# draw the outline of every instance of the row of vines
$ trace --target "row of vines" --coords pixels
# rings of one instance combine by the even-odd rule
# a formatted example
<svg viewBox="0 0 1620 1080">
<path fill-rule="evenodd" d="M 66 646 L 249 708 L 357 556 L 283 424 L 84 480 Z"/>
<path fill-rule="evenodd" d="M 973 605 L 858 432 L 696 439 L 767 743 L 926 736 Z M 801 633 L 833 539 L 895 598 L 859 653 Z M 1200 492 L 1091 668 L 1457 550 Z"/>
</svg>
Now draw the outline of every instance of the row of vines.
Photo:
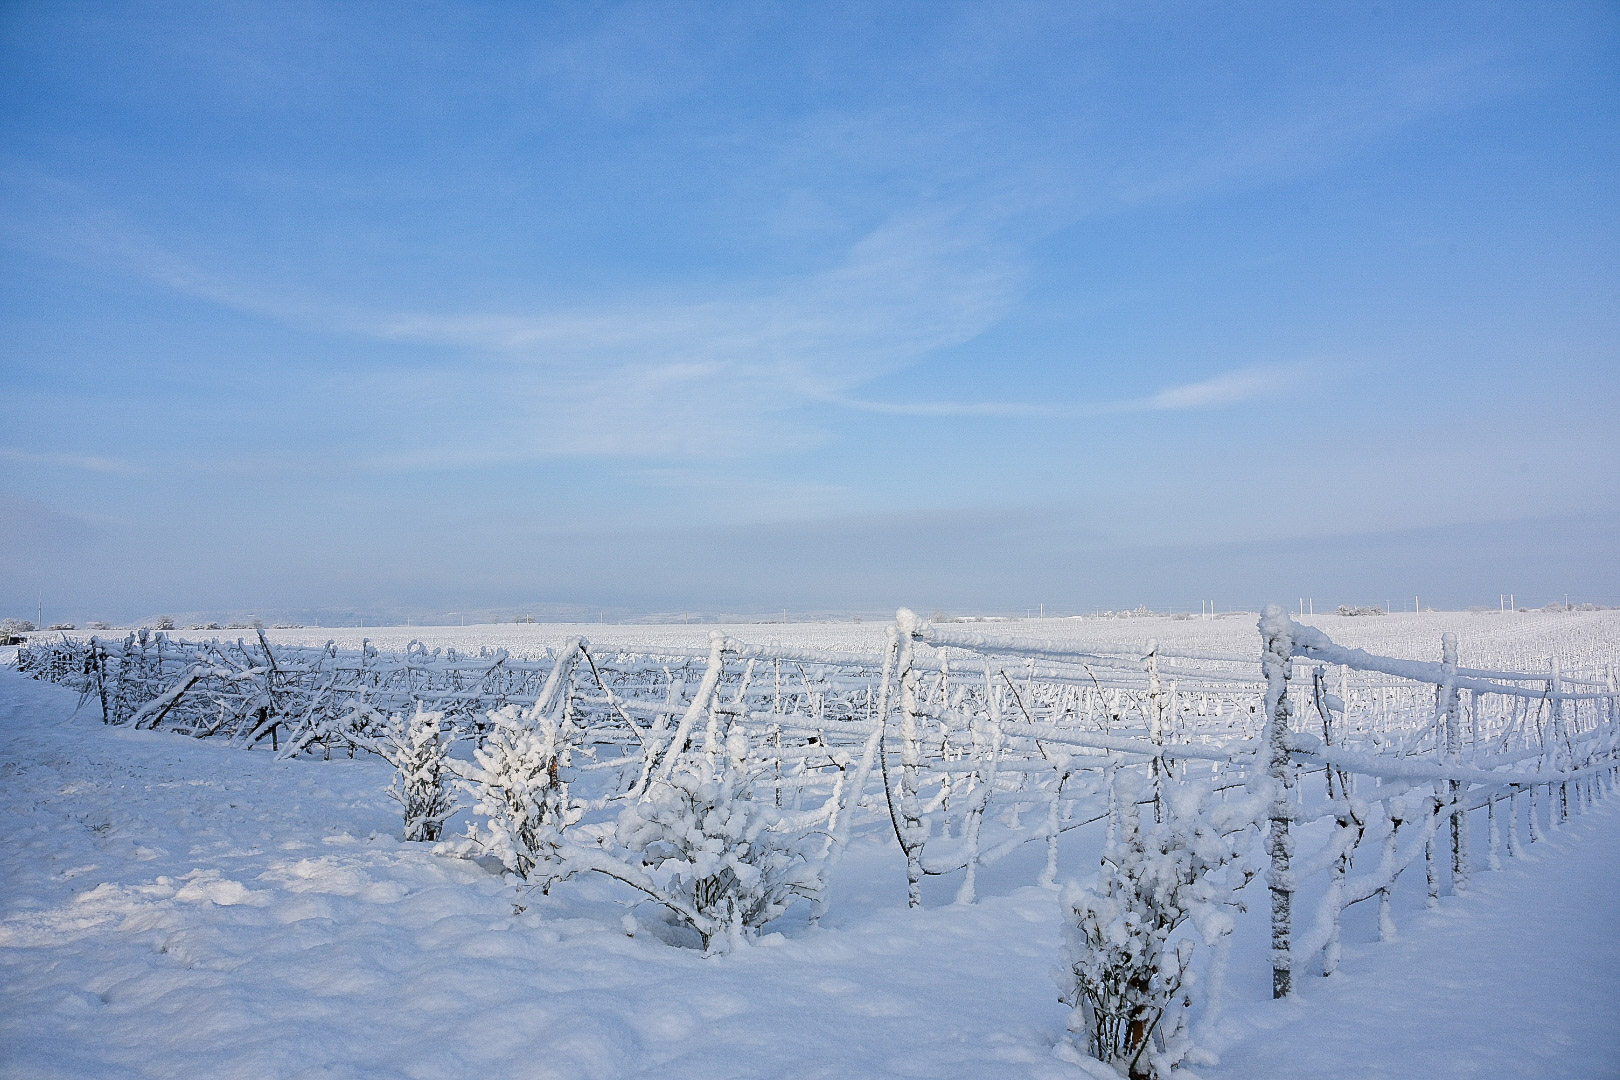
<svg viewBox="0 0 1620 1080">
<path fill-rule="evenodd" d="M 536 657 L 410 647 L 402 653 L 272 645 L 268 639 L 189 642 L 143 632 L 121 640 L 37 639 L 19 652 L 18 667 L 94 698 L 106 723 L 263 745 L 286 758 L 375 752 L 394 764 L 407 839 L 438 842 L 442 852 L 489 858 L 545 890 L 583 874 L 606 875 L 660 904 L 711 952 L 734 946 L 802 900 L 813 923 L 851 843 L 889 843 L 904 867 L 909 904 L 922 905 L 926 878 L 956 875 L 956 901 L 974 902 L 982 869 L 1032 845 L 1046 855 L 1033 883 L 1057 888 L 1067 833 L 1093 825 L 1104 831 L 1101 871 L 1062 892 L 1069 937 L 1060 991 L 1074 1011 L 1075 1052 L 1137 1077 L 1164 1076 L 1196 1054 L 1195 978 L 1217 993 L 1246 886 L 1262 876 L 1270 902 L 1274 993 L 1293 993 L 1303 973 L 1339 970 L 1342 912 L 1361 902 L 1377 904 L 1381 934 L 1394 934 L 1391 897 L 1406 869 L 1422 864 L 1426 899 L 1465 890 L 1475 869 L 1493 869 L 1613 787 L 1620 749 L 1614 665 L 1518 672 L 1464 668 L 1450 634 L 1432 663 L 1393 659 L 1342 647 L 1273 607 L 1262 617 L 1259 657 L 1189 649 L 1079 650 L 1072 645 L 965 633 L 900 612 L 879 654 L 758 646 L 715 634 L 706 650 L 599 648 L 575 637 Z M 445 823 L 465 810 L 466 834 L 445 836 Z M 1309 896 L 1310 919 L 1294 917 Z"/>
</svg>

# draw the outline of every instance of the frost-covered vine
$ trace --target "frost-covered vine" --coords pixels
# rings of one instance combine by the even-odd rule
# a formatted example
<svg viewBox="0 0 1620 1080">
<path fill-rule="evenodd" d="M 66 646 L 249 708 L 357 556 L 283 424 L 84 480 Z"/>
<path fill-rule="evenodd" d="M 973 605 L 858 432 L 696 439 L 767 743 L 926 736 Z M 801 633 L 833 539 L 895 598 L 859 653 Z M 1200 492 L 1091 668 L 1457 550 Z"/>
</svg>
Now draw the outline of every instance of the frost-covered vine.
<svg viewBox="0 0 1620 1080">
<path fill-rule="evenodd" d="M 449 778 L 448 755 L 449 746 L 442 729 L 443 713 L 423 710 L 420 704 L 408 720 L 396 715 L 390 721 L 381 740 L 373 745 L 397 770 L 389 795 L 402 804 L 404 819 L 404 839 L 408 841 L 438 841 L 444 821 L 454 812 L 454 801 L 446 783 Z"/>
<path fill-rule="evenodd" d="M 559 872 L 565 829 L 580 818 L 583 808 L 571 799 L 567 774 L 578 733 L 565 719 L 538 705 L 524 711 L 510 704 L 489 714 L 489 728 L 484 745 L 473 752 L 473 764 L 463 767 L 462 786 L 476 799 L 475 811 L 484 821 L 468 823 L 468 838 L 476 849 L 496 858 L 510 870 L 526 880 L 547 879 Z"/>
<path fill-rule="evenodd" d="M 690 762 L 653 782 L 642 799 L 627 806 L 618 821 L 617 841 L 639 858 L 668 908 L 701 936 L 706 951 L 721 941 L 736 942 L 782 913 L 796 897 L 814 898 L 822 887 L 818 867 L 804 836 L 773 830 L 783 819 L 775 806 L 753 797 L 745 736 L 734 733 L 720 752 L 692 755 Z"/>
<path fill-rule="evenodd" d="M 1084 1041 L 1083 1051 L 1139 1080 L 1165 1077 L 1191 1050 L 1186 1028 L 1194 997 L 1198 943 L 1217 947 L 1231 931 L 1239 892 L 1256 872 L 1247 855 L 1253 848 L 1255 820 L 1265 801 L 1254 796 L 1229 803 L 1213 802 L 1207 785 L 1169 782 L 1163 789 L 1164 821 L 1154 823 L 1151 800 L 1139 804 L 1144 778 L 1133 772 L 1120 772 L 1115 778 L 1118 827 L 1096 879 L 1085 885 L 1071 884 L 1063 895 L 1067 943 L 1059 979 L 1062 1000 L 1073 1008 L 1070 1029 Z"/>
</svg>

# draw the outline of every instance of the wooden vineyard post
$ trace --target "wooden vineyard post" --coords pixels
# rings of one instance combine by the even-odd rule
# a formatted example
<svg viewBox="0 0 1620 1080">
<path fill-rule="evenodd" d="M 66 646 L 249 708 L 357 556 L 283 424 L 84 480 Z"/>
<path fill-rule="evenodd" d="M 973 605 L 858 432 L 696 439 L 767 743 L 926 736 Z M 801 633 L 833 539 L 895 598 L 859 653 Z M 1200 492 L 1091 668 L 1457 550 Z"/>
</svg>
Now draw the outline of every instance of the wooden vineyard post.
<svg viewBox="0 0 1620 1080">
<path fill-rule="evenodd" d="M 1552 750 L 1555 767 L 1567 770 L 1571 763 L 1565 755 L 1565 741 L 1568 737 L 1568 718 L 1563 707 L 1563 673 L 1556 655 L 1552 660 Z M 1547 787 L 1547 797 L 1552 803 L 1552 809 L 1547 817 L 1547 824 L 1556 827 L 1570 819 L 1570 782 L 1563 780 L 1557 790 Z"/>
<path fill-rule="evenodd" d="M 1456 672 L 1458 661 L 1457 636 L 1453 633 L 1445 633 L 1442 640 L 1444 681 L 1442 688 L 1448 758 L 1453 765 L 1460 764 L 1462 736 L 1459 695 L 1456 685 Z M 1467 813 L 1461 802 L 1464 785 L 1455 778 L 1447 782 L 1447 793 L 1452 804 L 1450 812 L 1450 837 L 1452 853 L 1452 885 L 1454 893 L 1467 891 L 1470 873 L 1469 839 Z"/>
<path fill-rule="evenodd" d="M 1620 714 L 1617 714 L 1617 701 L 1620 701 L 1620 685 L 1617 685 L 1614 662 L 1610 660 L 1605 669 L 1607 698 L 1606 702 L 1607 722 L 1611 727 L 1620 721 Z M 1609 794 L 1613 794 L 1616 786 L 1616 779 L 1620 774 L 1620 769 L 1613 767 L 1615 763 L 1613 737 L 1611 734 L 1610 768 L 1600 775 L 1606 780 Z"/>
<path fill-rule="evenodd" d="M 1427 891 L 1426 907 L 1437 908 L 1440 894 L 1439 860 L 1436 848 L 1439 841 L 1439 824 L 1438 819 L 1442 806 L 1442 796 L 1434 795 L 1427 800 L 1428 813 L 1425 836 L 1425 860 Z M 1444 787 L 1442 782 L 1436 787 Z"/>
<path fill-rule="evenodd" d="M 897 628 L 900 641 L 896 669 L 896 683 L 900 692 L 902 751 L 902 763 L 899 787 L 899 797 L 901 820 L 900 839 L 907 858 L 908 905 L 913 908 L 921 907 L 922 851 L 927 831 L 918 804 L 918 770 L 920 765 L 919 718 L 922 711 L 914 666 L 915 644 L 919 637 L 917 616 L 903 608 L 897 615 Z"/>
<path fill-rule="evenodd" d="M 1333 744 L 1332 710 L 1327 699 L 1324 670 L 1320 664 L 1312 668 L 1312 698 L 1322 722 L 1324 745 L 1330 748 Z M 1335 769 L 1330 765 L 1323 768 L 1326 779 L 1327 798 L 1331 801 L 1335 798 Z M 1347 798 L 1349 793 L 1344 782 L 1345 778 L 1341 775 L 1339 795 Z"/>
<path fill-rule="evenodd" d="M 1538 812 L 1538 805 L 1540 801 L 1537 796 L 1538 785 L 1529 786 L 1528 807 L 1529 842 L 1533 844 L 1545 839 Z"/>
<path fill-rule="evenodd" d="M 1267 605 L 1259 623 L 1263 642 L 1262 667 L 1266 685 L 1266 726 L 1262 753 L 1267 755 L 1267 772 L 1273 786 L 1266 850 L 1271 860 L 1267 880 L 1271 903 L 1273 998 L 1284 998 L 1292 992 L 1291 913 L 1293 882 L 1290 866 L 1292 843 L 1290 831 L 1292 773 L 1288 741 L 1290 709 L 1287 685 L 1292 673 L 1293 644 L 1289 620 L 1280 605 Z"/>
<path fill-rule="evenodd" d="M 1148 643 L 1148 651 L 1145 662 L 1149 678 L 1149 738 L 1156 746 L 1163 747 L 1163 723 L 1164 709 L 1157 653 L 1158 643 L 1154 640 Z M 1165 768 L 1164 758 L 1161 752 L 1153 758 L 1150 766 L 1154 789 L 1154 813 L 1156 824 L 1164 821 L 1163 793 L 1163 783 Z"/>
<path fill-rule="evenodd" d="M 987 730 L 981 733 L 978 729 L 980 722 L 976 717 L 972 722 L 975 727 L 972 734 L 977 760 L 982 762 L 988 757 L 988 767 L 982 766 L 976 775 L 976 784 L 964 831 L 967 859 L 965 875 L 957 896 L 957 903 L 973 903 L 976 895 L 976 882 L 981 854 L 979 840 L 983 817 L 988 805 L 989 797 L 995 785 L 1001 744 L 1000 702 L 994 680 L 994 672 L 990 659 L 987 655 L 983 660 L 983 667 L 987 716 L 984 724 Z M 1047 884 L 1043 875 L 1042 884 Z"/>
<path fill-rule="evenodd" d="M 1378 891 L 1378 910 L 1379 940 L 1386 942 L 1395 940 L 1396 931 L 1391 908 L 1391 895 L 1399 847 L 1399 833 L 1405 817 L 1404 800 L 1392 798 L 1385 803 L 1389 829 L 1386 834 L 1379 873 L 1385 883 Z"/>
<path fill-rule="evenodd" d="M 91 637 L 91 652 L 95 667 L 95 673 L 101 708 L 102 716 L 104 724 L 110 723 L 108 704 L 106 672 L 106 662 L 107 654 L 104 646 L 97 637 Z"/>
</svg>

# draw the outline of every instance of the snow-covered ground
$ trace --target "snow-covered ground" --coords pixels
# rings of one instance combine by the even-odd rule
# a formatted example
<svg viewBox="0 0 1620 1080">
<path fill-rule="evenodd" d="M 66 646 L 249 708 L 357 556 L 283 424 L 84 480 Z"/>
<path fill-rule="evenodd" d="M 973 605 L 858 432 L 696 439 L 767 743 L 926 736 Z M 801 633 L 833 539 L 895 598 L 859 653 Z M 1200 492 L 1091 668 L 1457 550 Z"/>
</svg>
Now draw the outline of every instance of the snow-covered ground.
<svg viewBox="0 0 1620 1080">
<path fill-rule="evenodd" d="M 1067 1020 L 1050 973 L 1059 960 L 1058 902 L 1014 856 L 985 874 L 976 906 L 949 904 L 956 882 L 930 879 L 924 911 L 906 910 L 903 861 L 878 843 L 850 852 L 819 927 L 791 910 L 759 944 L 711 959 L 679 944 L 654 911 L 607 882 L 571 881 L 540 897 L 473 863 L 400 842 L 398 808 L 383 796 L 389 770 L 377 760 L 286 761 L 221 743 L 102 726 L 69 690 L 0 672 L 0 1074 L 17 1077 L 1075 1077 L 1083 1074 L 1052 1053 Z M 1608 800 L 1495 873 L 1478 873 L 1472 892 L 1425 913 L 1418 887 L 1396 894 L 1400 941 L 1376 944 L 1369 913 L 1352 908 L 1341 975 L 1307 979 L 1297 1000 L 1270 1001 L 1262 894 L 1237 930 L 1223 1013 L 1209 1040 L 1221 1063 L 1196 1069 L 1202 1077 L 1620 1077 L 1620 800 Z M 1065 867 L 1087 866 L 1101 839 L 1082 830 L 1066 837 Z"/>
</svg>

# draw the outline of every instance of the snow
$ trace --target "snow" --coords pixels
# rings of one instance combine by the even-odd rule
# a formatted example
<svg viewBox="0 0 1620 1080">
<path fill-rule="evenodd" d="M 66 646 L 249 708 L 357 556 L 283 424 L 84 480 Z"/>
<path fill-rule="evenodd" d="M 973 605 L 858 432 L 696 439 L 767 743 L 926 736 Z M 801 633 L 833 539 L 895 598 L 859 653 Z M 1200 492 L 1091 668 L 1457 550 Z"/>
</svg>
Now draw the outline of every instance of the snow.
<svg viewBox="0 0 1620 1080">
<path fill-rule="evenodd" d="M 1353 974 L 1305 980 L 1298 997 L 1246 1012 L 1242 1021 L 1230 1021 L 1218 1041 L 1223 1067 L 1199 1071 L 1204 1077 L 1360 1078 L 1378 1080 L 1412 1077 L 1485 1078 L 1620 1078 L 1620 805 L 1609 799 L 1589 815 L 1577 817 L 1523 860 L 1507 860 L 1504 870 L 1474 876 L 1467 898 L 1446 897 L 1438 909 L 1410 915 L 1397 942 L 1345 945 L 1345 965 Z"/>
<path fill-rule="evenodd" d="M 459 650 L 506 649 L 518 657 L 539 656 L 571 637 L 582 636 L 598 647 L 675 647 L 707 654 L 712 631 L 755 644 L 880 654 L 892 621 L 884 620 L 777 623 L 691 624 L 548 623 L 333 628 L 315 627 L 266 629 L 271 643 L 320 646 L 333 639 L 339 648 L 354 649 L 365 639 L 384 651 L 402 651 L 413 639 L 433 648 L 454 647 Z M 1457 632 L 1464 666 L 1526 670 L 1529 662 L 1578 645 L 1595 654 L 1611 656 L 1620 651 L 1620 610 L 1583 612 L 1398 612 L 1379 618 L 1314 615 L 1295 620 L 1321 630 L 1340 645 L 1413 660 L 1438 660 L 1442 633 Z M 1155 639 L 1167 654 L 1201 650 L 1220 655 L 1257 656 L 1254 613 L 1230 613 L 1211 619 L 1169 617 L 1008 619 L 991 623 L 931 624 L 938 633 L 990 639 L 1045 639 L 1068 649 L 1145 654 L 1148 641 Z M 216 636 L 196 631 L 178 631 L 172 636 L 190 638 Z M 223 631 L 218 636 L 233 639 L 245 631 Z"/>
<path fill-rule="evenodd" d="M 22 1077 L 433 1077 L 485 1074 L 519 1077 L 1074 1077 L 1086 1074 L 1055 1052 L 1069 1019 L 1052 974 L 1062 961 L 1062 915 L 1056 892 L 1030 885 L 1045 854 L 1035 845 L 979 872 L 976 905 L 951 904 L 960 875 L 922 881 L 924 908 L 906 910 L 905 859 L 868 836 L 849 846 L 818 924 L 800 902 L 753 944 L 704 958 L 692 935 L 622 886 L 589 874 L 538 893 L 492 866 L 400 841 L 400 807 L 386 796 L 393 770 L 376 758 L 289 761 L 215 741 L 105 726 L 70 691 L 0 670 L 0 1075 Z M 1620 1052 L 1620 800 L 1603 800 L 1495 872 L 1475 874 L 1470 892 L 1426 912 L 1420 883 L 1395 893 L 1399 940 L 1379 944 L 1370 904 L 1346 913 L 1341 971 L 1330 979 L 1302 970 L 1294 999 L 1272 1002 L 1263 883 L 1238 919 L 1219 1017 L 1206 1038 L 1220 1063 L 1193 1067 L 1206 1080 L 1259 1077 L 1616 1076 Z M 1578 626 L 1606 642 L 1614 627 L 1599 614 L 1474 618 L 1494 632 L 1529 624 L 1553 629 L 1461 642 L 1470 662 L 1494 664 L 1555 645 Z M 1254 649 L 1252 618 L 1227 636 L 1230 621 L 1075 623 L 1095 642 L 1155 637 L 1168 646 Z M 1355 643 L 1426 660 L 1434 655 L 1445 619 L 1386 617 Z M 1102 825 L 1063 836 L 1063 876 L 1096 862 Z M 780 639 L 803 647 L 872 649 L 837 629 L 783 627 Z M 692 647 L 707 643 L 711 626 L 687 628 Z M 474 627 L 443 644 L 480 645 Z M 552 627 L 534 641 L 554 646 L 566 635 Z"/>
<path fill-rule="evenodd" d="M 65 724 L 77 695 L 0 670 L 0 1010 L 7 1031 L 2 1071 L 14 1077 L 442 1077 L 481 1073 L 517 1077 L 767 1077 L 1071 1075 L 1049 1050 L 1066 1016 L 1048 972 L 1059 950 L 1054 896 L 1030 887 L 979 906 L 909 913 L 899 875 L 837 911 L 814 933 L 799 924 L 720 959 L 669 944 L 650 904 L 637 910 L 639 933 L 626 936 L 617 887 L 583 881 L 557 886 L 552 897 L 519 888 L 475 863 L 433 855 L 431 845 L 400 843 L 398 807 L 384 795 L 392 771 L 378 760 L 287 761 L 225 745 L 74 720 Z M 851 851 L 846 869 L 871 861 Z"/>
</svg>

